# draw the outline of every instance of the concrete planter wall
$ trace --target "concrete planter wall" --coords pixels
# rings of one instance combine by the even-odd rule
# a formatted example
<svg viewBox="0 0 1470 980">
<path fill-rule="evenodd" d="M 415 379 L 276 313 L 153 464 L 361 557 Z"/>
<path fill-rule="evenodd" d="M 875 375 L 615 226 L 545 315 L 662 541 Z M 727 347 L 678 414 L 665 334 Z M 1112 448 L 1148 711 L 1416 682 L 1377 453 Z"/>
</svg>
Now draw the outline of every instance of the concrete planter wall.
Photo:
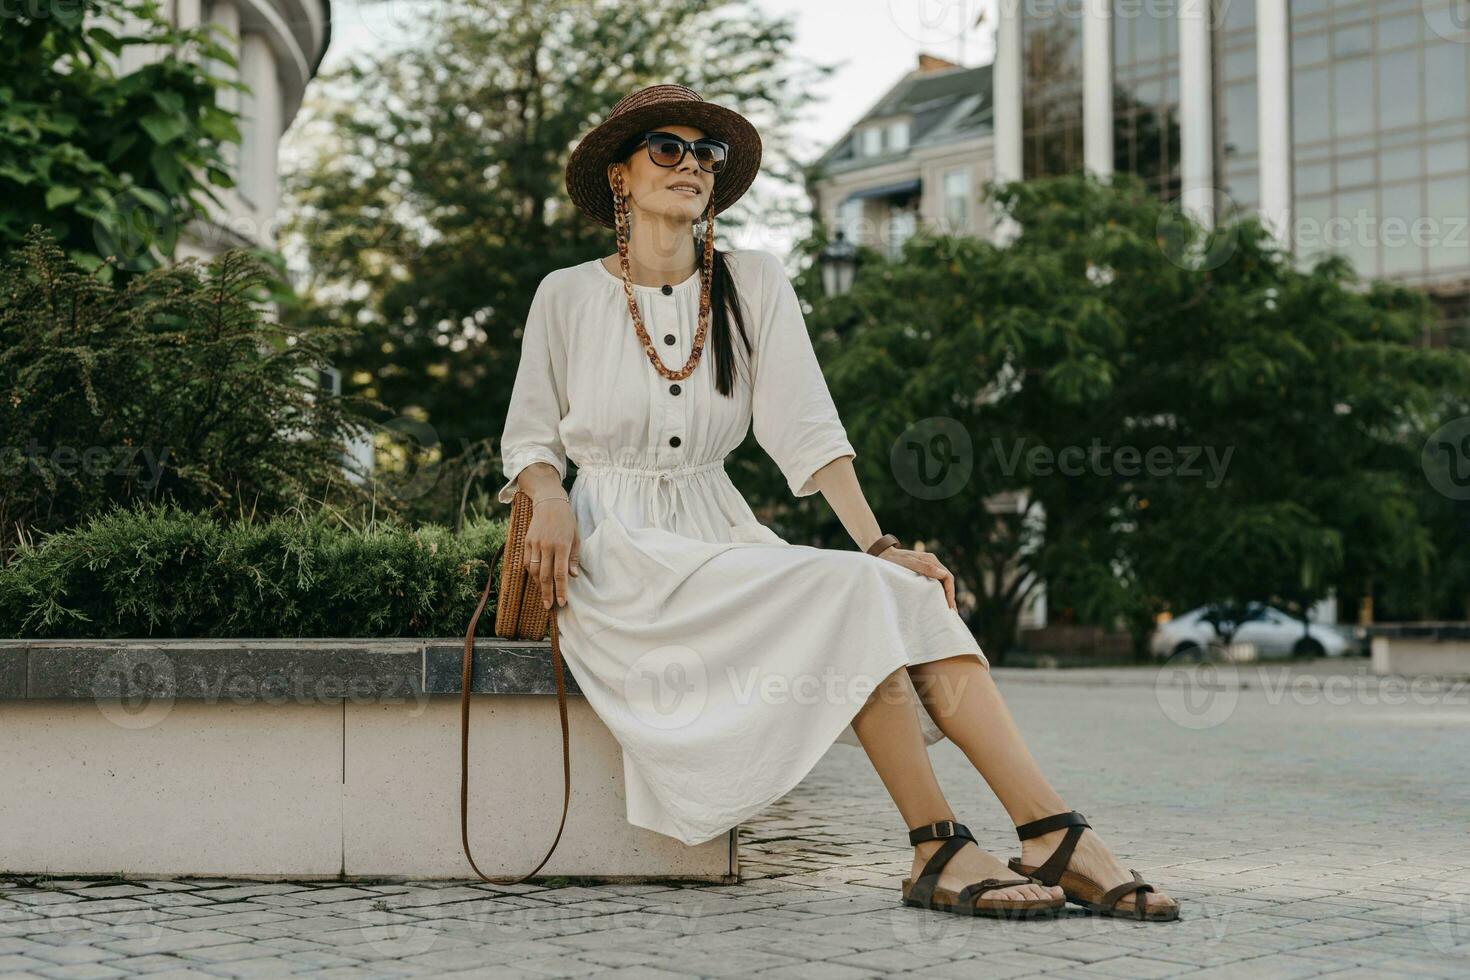
<svg viewBox="0 0 1470 980">
<path fill-rule="evenodd" d="M 1367 627 L 1370 636 L 1372 669 L 1375 674 L 1458 676 L 1470 675 L 1470 623 L 1459 622 L 1384 623 Z"/>
<path fill-rule="evenodd" d="M 224 641 L 0 641 L 0 872 L 318 878 L 475 878 L 461 849 L 459 818 L 461 641 L 239 639 Z M 477 643 L 470 717 L 470 834 L 476 862 L 488 876 L 515 876 L 531 870 L 555 837 L 562 804 L 561 737 L 548 644 L 490 639 Z M 572 750 L 572 800 L 561 842 L 538 876 L 582 875 L 614 880 L 650 877 L 737 881 L 736 832 L 693 847 L 626 822 L 621 750 L 566 671 Z"/>
</svg>

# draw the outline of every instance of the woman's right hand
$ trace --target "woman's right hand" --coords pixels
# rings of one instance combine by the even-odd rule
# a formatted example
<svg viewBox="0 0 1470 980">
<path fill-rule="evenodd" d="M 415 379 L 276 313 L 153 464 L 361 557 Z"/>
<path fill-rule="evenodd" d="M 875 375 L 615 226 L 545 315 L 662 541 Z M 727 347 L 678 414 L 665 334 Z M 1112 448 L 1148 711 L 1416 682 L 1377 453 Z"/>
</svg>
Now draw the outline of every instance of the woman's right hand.
<svg viewBox="0 0 1470 980">
<path fill-rule="evenodd" d="M 579 555 L 580 542 L 577 522 L 569 502 L 565 497 L 551 496 L 534 505 L 525 541 L 525 561 L 529 574 L 538 582 L 544 607 L 549 610 L 554 596 L 560 606 L 565 606 L 567 575 L 579 575 Z"/>
</svg>

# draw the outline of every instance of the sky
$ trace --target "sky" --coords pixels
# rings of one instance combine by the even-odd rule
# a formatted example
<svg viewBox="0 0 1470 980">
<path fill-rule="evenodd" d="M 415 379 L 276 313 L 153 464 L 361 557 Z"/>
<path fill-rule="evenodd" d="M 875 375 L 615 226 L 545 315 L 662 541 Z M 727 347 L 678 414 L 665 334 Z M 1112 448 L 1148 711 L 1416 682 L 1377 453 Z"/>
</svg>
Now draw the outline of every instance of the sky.
<svg viewBox="0 0 1470 980">
<path fill-rule="evenodd" d="M 921 51 L 969 66 L 990 63 L 995 0 L 754 0 L 766 13 L 794 18 L 795 38 L 792 53 L 799 61 L 838 65 L 835 71 L 813 92 L 814 100 L 797 127 L 804 137 L 793 144 L 793 151 L 802 161 L 815 158 L 836 140 L 905 74 L 915 68 Z M 333 0 L 333 38 L 321 70 L 337 67 L 354 53 L 373 50 L 386 44 L 410 42 L 425 30 L 421 11 L 434 0 Z M 783 255 L 795 234 L 795 230 L 759 226 L 748 228 L 732 247 L 762 247 Z M 972 27 L 983 11 L 985 20 L 981 27 Z"/>
</svg>

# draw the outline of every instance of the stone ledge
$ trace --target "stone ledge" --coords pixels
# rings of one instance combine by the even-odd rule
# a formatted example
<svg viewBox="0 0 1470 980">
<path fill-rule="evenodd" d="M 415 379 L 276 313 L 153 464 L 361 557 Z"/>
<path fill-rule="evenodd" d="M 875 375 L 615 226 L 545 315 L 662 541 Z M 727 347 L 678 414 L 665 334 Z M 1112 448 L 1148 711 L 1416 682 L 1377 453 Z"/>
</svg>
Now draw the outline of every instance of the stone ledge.
<svg viewBox="0 0 1470 980">
<path fill-rule="evenodd" d="M 363 702 L 461 694 L 463 639 L 397 639 L 243 638 L 222 640 L 0 640 L 0 699 L 165 698 L 206 701 L 236 701 L 243 697 L 273 703 Z M 472 694 L 556 694 L 548 641 L 513 641 L 487 636 L 476 641 Z M 568 696 L 582 696 L 569 666 L 563 665 Z"/>
<path fill-rule="evenodd" d="M 1470 622 L 1452 621 L 1427 621 L 1423 622 L 1410 622 L 1375 624 L 1364 627 L 1369 636 L 1381 636 L 1393 638 L 1408 638 L 1446 640 L 1470 640 Z"/>
</svg>

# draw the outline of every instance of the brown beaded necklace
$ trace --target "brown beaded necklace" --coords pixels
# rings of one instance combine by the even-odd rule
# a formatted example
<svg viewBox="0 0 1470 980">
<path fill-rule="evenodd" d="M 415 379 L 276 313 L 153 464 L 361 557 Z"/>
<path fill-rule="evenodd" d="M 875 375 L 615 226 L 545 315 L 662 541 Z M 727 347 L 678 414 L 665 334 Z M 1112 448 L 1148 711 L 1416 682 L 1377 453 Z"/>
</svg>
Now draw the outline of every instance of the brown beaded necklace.
<svg viewBox="0 0 1470 980">
<path fill-rule="evenodd" d="M 625 295 L 636 333 L 648 358 L 657 372 L 670 381 L 682 381 L 690 376 L 699 362 L 705 345 L 710 321 L 714 226 L 713 201 L 709 203 L 705 212 L 706 222 L 701 269 L 701 288 L 697 331 L 688 360 L 681 369 L 674 371 L 663 364 L 646 329 L 636 300 L 631 276 L 629 258 L 629 221 L 622 174 L 617 172 L 614 196 L 616 236 Z"/>
</svg>

